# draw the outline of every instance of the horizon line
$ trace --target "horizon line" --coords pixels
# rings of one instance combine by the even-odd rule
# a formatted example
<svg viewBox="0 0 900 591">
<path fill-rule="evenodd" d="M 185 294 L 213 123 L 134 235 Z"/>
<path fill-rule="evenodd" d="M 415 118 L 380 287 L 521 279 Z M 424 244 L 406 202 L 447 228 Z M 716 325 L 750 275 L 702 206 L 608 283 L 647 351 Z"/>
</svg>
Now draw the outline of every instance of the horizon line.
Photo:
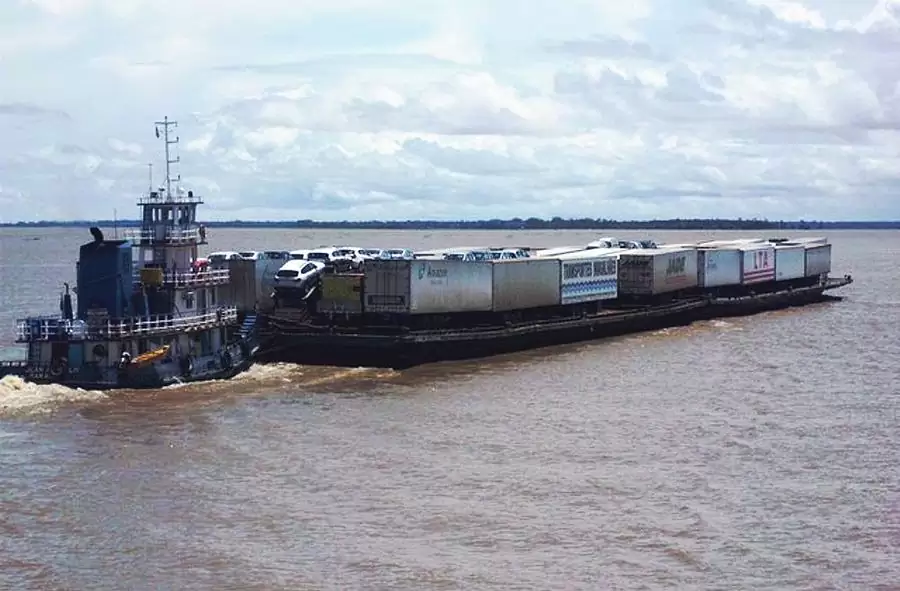
<svg viewBox="0 0 900 591">
<path fill-rule="evenodd" d="M 900 220 L 776 220 L 753 218 L 660 218 L 644 220 L 619 220 L 600 218 L 564 218 L 556 216 L 550 218 L 498 218 L 467 220 L 431 220 L 427 219 L 411 220 L 335 220 L 321 221 L 309 219 L 289 220 L 210 220 L 200 223 L 210 227 L 288 227 L 302 229 L 335 229 L 461 229 L 512 230 L 569 229 L 573 230 L 616 229 L 695 229 L 699 230 L 756 229 L 811 229 L 824 228 L 837 229 L 840 225 L 847 228 L 900 229 Z M 93 225 L 108 227 L 139 227 L 143 222 L 139 219 L 71 219 L 67 220 L 47 220 L 0 222 L 0 227 L 81 227 Z"/>
</svg>

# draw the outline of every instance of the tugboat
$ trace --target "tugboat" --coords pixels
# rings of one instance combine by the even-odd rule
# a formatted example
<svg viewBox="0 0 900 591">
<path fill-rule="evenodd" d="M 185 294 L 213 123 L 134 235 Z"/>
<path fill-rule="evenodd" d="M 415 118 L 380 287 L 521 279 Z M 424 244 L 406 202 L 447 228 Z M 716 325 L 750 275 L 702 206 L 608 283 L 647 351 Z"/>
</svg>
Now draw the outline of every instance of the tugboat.
<svg viewBox="0 0 900 591">
<path fill-rule="evenodd" d="M 30 381 L 96 389 L 135 388 L 156 388 L 183 382 L 229 378 L 249 368 L 258 348 L 254 313 L 241 314 L 232 301 L 229 269 L 200 266 L 197 247 L 207 244 L 205 227 L 197 222 L 197 207 L 204 202 L 201 197 L 180 188 L 180 175 L 173 180 L 170 166 L 180 162 L 180 157 L 170 158 L 170 148 L 179 138 L 170 139 L 170 130 L 178 125 L 167 117 L 156 123 L 156 136 L 165 139 L 165 184 L 154 191 L 152 181 L 148 193 L 139 197 L 137 203 L 143 216 L 140 228 L 125 229 L 124 239 L 109 240 L 98 227 L 90 228 L 93 240 L 80 246 L 75 293 L 77 305 L 73 307 L 69 284 L 65 284 L 58 315 L 33 317 L 17 321 L 17 342 L 27 344 L 28 358 L 15 372 Z"/>
</svg>

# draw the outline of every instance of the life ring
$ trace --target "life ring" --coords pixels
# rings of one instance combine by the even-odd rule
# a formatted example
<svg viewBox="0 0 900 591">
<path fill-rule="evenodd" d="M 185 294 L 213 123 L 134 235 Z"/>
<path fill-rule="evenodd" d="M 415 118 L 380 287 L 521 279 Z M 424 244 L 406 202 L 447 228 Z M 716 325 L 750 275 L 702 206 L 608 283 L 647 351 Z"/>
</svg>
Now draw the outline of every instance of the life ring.
<svg viewBox="0 0 900 591">
<path fill-rule="evenodd" d="M 233 360 L 231 355 L 229 351 L 225 350 L 221 356 L 222 365 L 224 369 L 231 369 L 233 365 Z"/>
<path fill-rule="evenodd" d="M 58 378 L 62 376 L 66 373 L 68 362 L 65 357 L 60 357 L 56 362 L 51 365 L 49 372 L 51 377 Z"/>
<path fill-rule="evenodd" d="M 93 354 L 97 357 L 106 357 L 107 353 L 106 347 L 103 344 L 99 343 L 92 348 Z"/>
</svg>

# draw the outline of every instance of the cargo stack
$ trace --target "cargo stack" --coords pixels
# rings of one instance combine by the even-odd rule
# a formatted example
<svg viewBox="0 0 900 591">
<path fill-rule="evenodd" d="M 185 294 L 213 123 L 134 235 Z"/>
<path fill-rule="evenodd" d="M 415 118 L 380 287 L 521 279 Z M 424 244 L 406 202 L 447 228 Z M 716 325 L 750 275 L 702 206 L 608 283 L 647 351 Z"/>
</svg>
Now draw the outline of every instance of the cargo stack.
<svg viewBox="0 0 900 591">
<path fill-rule="evenodd" d="M 619 255 L 618 285 L 620 294 L 635 295 L 658 295 L 698 287 L 698 252 L 696 248 L 671 247 L 664 246 L 657 249 L 638 249 L 628 250 Z"/>
<path fill-rule="evenodd" d="M 591 249 L 562 254 L 555 257 L 559 262 L 559 271 L 558 280 L 560 304 L 564 305 L 616 299 L 618 295 L 618 256 L 628 250 L 615 248 L 593 248 Z"/>
</svg>

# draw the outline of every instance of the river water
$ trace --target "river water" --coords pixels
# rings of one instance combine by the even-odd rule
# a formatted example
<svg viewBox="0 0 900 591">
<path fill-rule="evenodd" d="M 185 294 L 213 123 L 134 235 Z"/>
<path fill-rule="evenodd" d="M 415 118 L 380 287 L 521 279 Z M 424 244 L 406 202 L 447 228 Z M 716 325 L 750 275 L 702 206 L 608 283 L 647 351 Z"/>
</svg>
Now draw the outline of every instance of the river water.
<svg viewBox="0 0 900 591">
<path fill-rule="evenodd" d="M 93 392 L 34 386 L 8 376 L 0 382 L 0 589 L 241 589 L 497 589 L 900 589 L 900 272 L 900 233 L 831 231 L 835 274 L 853 273 L 856 282 L 842 291 L 843 301 L 638 335 L 462 363 L 430 365 L 402 372 L 275 365 L 257 367 L 235 380 L 148 392 Z M 92 239 L 85 229 L 1 230 L 0 237 L 0 346 L 10 343 L 16 316 L 57 310 L 61 281 L 74 281 L 77 246 Z M 586 232 L 348 232 L 212 229 L 212 249 L 300 248 L 329 243 L 383 246 L 579 244 L 599 235 Z M 755 234 L 657 232 L 651 237 L 668 242 Z"/>
</svg>

